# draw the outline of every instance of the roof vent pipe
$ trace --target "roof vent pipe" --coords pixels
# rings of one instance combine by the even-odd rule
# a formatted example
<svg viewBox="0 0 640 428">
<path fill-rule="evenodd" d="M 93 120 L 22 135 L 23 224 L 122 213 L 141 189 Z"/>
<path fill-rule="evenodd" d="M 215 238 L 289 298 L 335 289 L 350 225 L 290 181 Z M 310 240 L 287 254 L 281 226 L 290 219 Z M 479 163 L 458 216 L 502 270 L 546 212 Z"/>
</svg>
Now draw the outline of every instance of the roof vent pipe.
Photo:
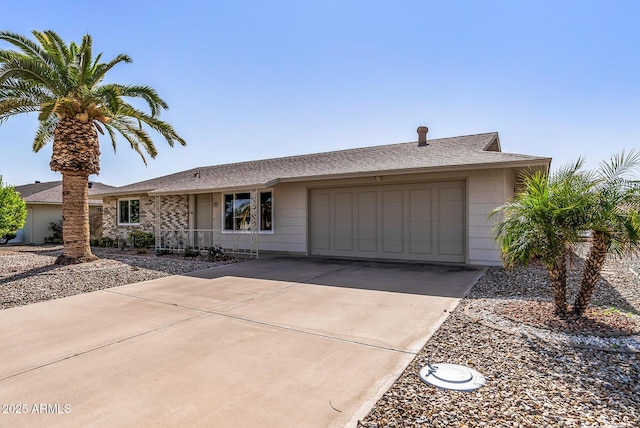
<svg viewBox="0 0 640 428">
<path fill-rule="evenodd" d="M 428 145 L 427 143 L 427 139 L 428 127 L 422 126 L 421 126 L 417 128 L 418 138 L 418 147 L 423 147 Z"/>
</svg>

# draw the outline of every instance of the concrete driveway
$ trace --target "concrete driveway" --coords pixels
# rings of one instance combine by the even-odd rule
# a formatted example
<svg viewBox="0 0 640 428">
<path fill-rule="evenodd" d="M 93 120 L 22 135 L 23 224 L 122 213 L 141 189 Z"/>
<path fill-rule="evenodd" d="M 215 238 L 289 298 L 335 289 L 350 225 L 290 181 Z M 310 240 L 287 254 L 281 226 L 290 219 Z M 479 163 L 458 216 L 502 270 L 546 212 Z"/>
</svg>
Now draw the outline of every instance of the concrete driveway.
<svg viewBox="0 0 640 428">
<path fill-rule="evenodd" d="M 485 270 L 479 267 L 397 263 L 342 261 L 307 258 L 275 258 L 218 267 L 186 276 L 176 276 L 0 311 L 0 405 L 0 426 L 110 426 L 329 427 L 355 426 L 403 370 Z"/>
</svg>

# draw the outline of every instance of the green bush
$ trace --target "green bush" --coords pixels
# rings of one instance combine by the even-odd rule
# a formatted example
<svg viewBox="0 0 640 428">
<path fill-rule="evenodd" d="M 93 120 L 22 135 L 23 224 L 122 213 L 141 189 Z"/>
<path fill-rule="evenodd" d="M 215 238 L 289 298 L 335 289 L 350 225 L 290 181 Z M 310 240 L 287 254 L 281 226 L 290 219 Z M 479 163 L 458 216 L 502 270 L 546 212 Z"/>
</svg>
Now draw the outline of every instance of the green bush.
<svg viewBox="0 0 640 428">
<path fill-rule="evenodd" d="M 60 220 L 56 222 L 50 222 L 49 229 L 52 233 L 52 236 L 49 237 L 50 242 L 54 243 L 55 244 L 59 244 L 63 243 L 63 225 L 62 220 Z"/>
<path fill-rule="evenodd" d="M 217 245 L 208 248 L 207 260 L 210 261 L 219 261 L 228 260 L 228 255 L 227 257 L 225 251 L 221 246 Z"/>
<path fill-rule="evenodd" d="M 100 247 L 107 248 L 111 248 L 115 247 L 116 243 L 113 239 L 107 236 L 99 238 L 99 239 L 95 240 L 97 241 L 96 245 Z"/>
<path fill-rule="evenodd" d="M 192 249 L 194 248 L 190 246 L 186 246 L 183 253 L 184 257 L 196 257 L 200 255 L 200 253 L 198 250 Z"/>
<path fill-rule="evenodd" d="M 15 188 L 6 186 L 2 183 L 2 176 L 0 176 L 0 237 L 9 236 L 7 235 L 12 234 L 24 227 L 27 214 L 26 202 L 21 197 L 19 193 L 15 191 Z"/>
<path fill-rule="evenodd" d="M 155 237 L 153 233 L 141 231 L 134 231 L 129 233 L 128 239 L 130 243 L 132 248 L 140 249 L 147 248 L 151 247 L 155 245 Z"/>
</svg>

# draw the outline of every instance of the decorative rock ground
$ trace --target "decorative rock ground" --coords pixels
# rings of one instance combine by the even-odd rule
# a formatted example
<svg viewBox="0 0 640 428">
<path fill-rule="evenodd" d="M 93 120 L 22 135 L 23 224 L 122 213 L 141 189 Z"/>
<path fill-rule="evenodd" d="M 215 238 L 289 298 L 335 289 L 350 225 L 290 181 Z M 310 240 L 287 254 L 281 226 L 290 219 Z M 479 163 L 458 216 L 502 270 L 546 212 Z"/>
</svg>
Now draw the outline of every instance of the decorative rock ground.
<svg viewBox="0 0 640 428">
<path fill-rule="evenodd" d="M 526 427 L 638 427 L 640 419 L 640 354 L 632 352 L 616 352 L 623 348 L 614 346 L 616 340 L 627 340 L 634 346 L 638 345 L 638 336 L 610 339 L 592 338 L 588 340 L 602 340 L 608 351 L 576 348 L 569 334 L 542 329 L 549 337 L 536 337 L 532 334 L 519 334 L 518 327 L 530 333 L 536 328 L 511 321 L 499 313 L 506 299 L 546 300 L 552 294 L 543 268 L 506 272 L 500 268 L 490 268 L 459 306 L 419 353 L 409 366 L 358 425 L 362 427 L 449 427 L 453 426 Z M 608 261 L 603 279 L 598 283 L 594 302 L 634 313 L 632 325 L 636 325 L 640 303 L 640 281 L 629 269 L 629 261 Z M 477 370 L 487 378 L 487 384 L 474 392 L 458 392 L 439 389 L 425 384 L 419 378 L 419 371 L 428 362 L 461 364 Z M 615 311 L 609 311 L 612 315 L 610 324 L 605 317 L 598 320 L 607 328 L 621 326 L 618 316 L 627 317 Z M 571 277 L 572 283 L 571 296 L 575 296 L 578 270 L 573 270 Z M 476 317 L 466 316 L 465 309 Z M 548 340 L 561 337 L 560 341 Z M 535 312 L 535 308 L 524 312 Z"/>
</svg>

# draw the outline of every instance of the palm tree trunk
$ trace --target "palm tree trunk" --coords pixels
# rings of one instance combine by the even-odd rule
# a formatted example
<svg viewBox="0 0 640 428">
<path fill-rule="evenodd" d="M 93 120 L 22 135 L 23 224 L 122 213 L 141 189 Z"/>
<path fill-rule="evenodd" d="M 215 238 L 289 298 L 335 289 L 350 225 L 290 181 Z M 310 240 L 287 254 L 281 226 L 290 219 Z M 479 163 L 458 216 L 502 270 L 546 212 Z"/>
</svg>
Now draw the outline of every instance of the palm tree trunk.
<svg viewBox="0 0 640 428">
<path fill-rule="evenodd" d="M 594 232 L 592 239 L 592 245 L 587 258 L 580 285 L 580 289 L 573 306 L 573 315 L 577 317 L 582 317 L 590 301 L 597 282 L 599 278 L 606 259 L 608 243 L 608 238 L 602 233 Z"/>
<path fill-rule="evenodd" d="M 561 317 L 565 318 L 567 314 L 566 299 L 567 276 L 566 261 L 566 255 L 564 252 L 562 256 L 557 258 L 552 268 L 548 270 L 550 281 L 553 289 L 555 308 L 555 313 Z"/>
<path fill-rule="evenodd" d="M 89 220 L 88 197 L 88 175 L 74 171 L 63 171 L 62 190 L 63 239 L 64 243 L 63 254 L 56 259 L 56 264 L 67 264 L 80 263 L 92 261 L 97 259 L 91 252 L 89 241 Z"/>
</svg>

